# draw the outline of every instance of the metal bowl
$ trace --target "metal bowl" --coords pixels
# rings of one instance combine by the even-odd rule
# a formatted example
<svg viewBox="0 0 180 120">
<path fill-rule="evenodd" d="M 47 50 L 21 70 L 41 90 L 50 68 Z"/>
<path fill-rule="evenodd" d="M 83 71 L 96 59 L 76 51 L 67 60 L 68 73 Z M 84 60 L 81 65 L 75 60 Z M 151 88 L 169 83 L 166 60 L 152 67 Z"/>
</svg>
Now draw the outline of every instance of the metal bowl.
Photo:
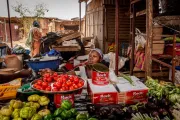
<svg viewBox="0 0 180 120">
<path fill-rule="evenodd" d="M 80 87 L 82 88 L 74 89 L 76 90 L 62 91 L 51 91 L 39 90 L 33 87 L 33 85 L 40 79 L 35 79 L 37 80 L 32 81 L 30 85 L 31 85 L 31 88 L 42 93 L 51 94 L 69 94 L 77 92 L 83 89 L 84 86 Z M 82 78 L 78 78 L 84 82 L 84 84 L 85 86 L 85 80 L 82 79 Z M 51 84 L 54 83 L 53 81 Z"/>
</svg>

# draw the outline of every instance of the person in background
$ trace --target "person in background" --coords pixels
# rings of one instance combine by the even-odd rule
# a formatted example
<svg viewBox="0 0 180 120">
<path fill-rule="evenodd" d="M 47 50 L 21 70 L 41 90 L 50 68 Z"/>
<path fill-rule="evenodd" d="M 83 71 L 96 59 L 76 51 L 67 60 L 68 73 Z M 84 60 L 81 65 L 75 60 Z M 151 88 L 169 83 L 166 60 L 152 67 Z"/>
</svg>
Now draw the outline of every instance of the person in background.
<svg viewBox="0 0 180 120">
<path fill-rule="evenodd" d="M 36 21 L 33 22 L 33 27 L 31 29 L 29 33 L 28 38 L 26 42 L 26 46 L 28 46 L 30 48 L 31 52 L 31 57 L 34 57 L 39 55 L 40 53 L 40 48 L 41 42 L 40 38 L 42 37 L 39 27 L 40 29 L 40 26 L 38 22 Z"/>
</svg>

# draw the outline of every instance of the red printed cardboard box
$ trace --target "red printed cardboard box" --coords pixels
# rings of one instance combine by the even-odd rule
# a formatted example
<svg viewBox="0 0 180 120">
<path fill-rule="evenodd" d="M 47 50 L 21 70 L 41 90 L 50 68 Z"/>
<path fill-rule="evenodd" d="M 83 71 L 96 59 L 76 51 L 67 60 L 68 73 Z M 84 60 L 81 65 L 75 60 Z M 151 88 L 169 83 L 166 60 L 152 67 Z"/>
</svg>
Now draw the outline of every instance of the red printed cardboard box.
<svg viewBox="0 0 180 120">
<path fill-rule="evenodd" d="M 117 104 L 118 102 L 118 93 L 114 86 L 111 84 L 106 85 L 102 86 L 95 85 L 93 84 L 91 79 L 88 79 L 88 94 L 90 94 L 91 100 L 93 104 Z"/>
<path fill-rule="evenodd" d="M 134 82 L 133 81 L 134 86 L 132 85 L 128 82 L 122 82 L 124 81 L 128 81 L 123 78 L 120 78 L 120 81 L 122 81 L 118 84 L 116 84 L 118 89 L 119 89 L 120 92 L 118 94 L 118 102 L 119 104 L 123 103 L 128 104 L 134 104 L 140 102 L 147 102 L 147 98 L 148 88 L 141 82 L 135 77 L 133 76 L 131 76 L 131 78 Z"/>
</svg>

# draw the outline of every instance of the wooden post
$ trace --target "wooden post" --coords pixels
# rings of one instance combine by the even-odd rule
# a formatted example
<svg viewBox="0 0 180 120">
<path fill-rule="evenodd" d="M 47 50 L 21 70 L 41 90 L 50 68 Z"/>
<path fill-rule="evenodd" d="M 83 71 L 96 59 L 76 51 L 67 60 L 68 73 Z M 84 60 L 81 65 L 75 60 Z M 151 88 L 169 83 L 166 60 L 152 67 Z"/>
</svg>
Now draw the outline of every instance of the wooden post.
<svg viewBox="0 0 180 120">
<path fill-rule="evenodd" d="M 116 8 L 115 12 L 116 10 L 115 15 L 115 37 L 116 51 L 116 63 L 115 70 L 117 76 L 118 74 L 118 68 L 119 54 L 119 0 L 116 0 Z"/>
<path fill-rule="evenodd" d="M 9 27 L 10 35 L 11 47 L 12 48 L 13 48 L 12 37 L 11 24 L 10 13 L 9 4 L 9 0 L 7 0 L 7 4 L 8 16 Z"/>
<path fill-rule="evenodd" d="M 175 60 L 176 52 L 176 35 L 174 35 L 173 38 L 173 53 L 172 66 L 172 80 L 174 84 L 175 82 L 175 68 L 176 58 Z"/>
<path fill-rule="evenodd" d="M 132 23 L 131 28 L 131 37 L 132 35 L 131 40 L 132 49 L 131 56 L 130 69 L 130 75 L 133 75 L 134 63 L 134 58 L 135 44 L 135 25 L 136 13 L 134 3 L 132 7 L 133 11 L 133 18 L 131 20 L 131 25 Z"/>
<path fill-rule="evenodd" d="M 85 31 L 84 29 L 85 33 L 85 38 L 86 36 L 86 30 L 87 26 L 86 28 L 87 17 L 87 13 L 86 15 L 87 11 L 87 0 L 85 3 Z"/>
<path fill-rule="evenodd" d="M 153 29 L 153 1 L 151 0 L 146 0 L 146 35 L 147 33 L 146 39 L 147 43 L 146 43 L 145 58 L 146 62 L 145 60 L 146 75 L 145 73 L 146 76 L 144 77 L 150 76 L 151 78 L 152 74 L 152 45 Z"/>
<path fill-rule="evenodd" d="M 81 33 L 81 1 L 79 1 L 79 30 Z"/>
</svg>

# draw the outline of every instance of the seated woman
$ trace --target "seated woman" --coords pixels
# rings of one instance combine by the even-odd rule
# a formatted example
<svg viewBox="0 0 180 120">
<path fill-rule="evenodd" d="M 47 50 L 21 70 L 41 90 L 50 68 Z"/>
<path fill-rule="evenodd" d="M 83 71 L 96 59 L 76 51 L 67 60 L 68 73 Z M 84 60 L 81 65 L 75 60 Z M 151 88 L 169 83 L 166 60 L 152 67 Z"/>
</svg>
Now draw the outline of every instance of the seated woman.
<svg viewBox="0 0 180 120">
<path fill-rule="evenodd" d="M 86 66 L 88 65 L 92 65 L 97 63 L 101 63 L 107 66 L 108 68 L 109 64 L 110 63 L 105 62 L 103 59 L 103 54 L 101 50 L 97 48 L 96 49 L 92 49 L 89 54 L 88 60 L 74 67 L 76 68 L 74 69 L 73 70 L 68 72 L 68 74 L 76 74 L 75 71 L 80 71 L 80 76 L 87 76 L 84 74 L 87 74 L 87 70 L 88 70 Z"/>
</svg>

